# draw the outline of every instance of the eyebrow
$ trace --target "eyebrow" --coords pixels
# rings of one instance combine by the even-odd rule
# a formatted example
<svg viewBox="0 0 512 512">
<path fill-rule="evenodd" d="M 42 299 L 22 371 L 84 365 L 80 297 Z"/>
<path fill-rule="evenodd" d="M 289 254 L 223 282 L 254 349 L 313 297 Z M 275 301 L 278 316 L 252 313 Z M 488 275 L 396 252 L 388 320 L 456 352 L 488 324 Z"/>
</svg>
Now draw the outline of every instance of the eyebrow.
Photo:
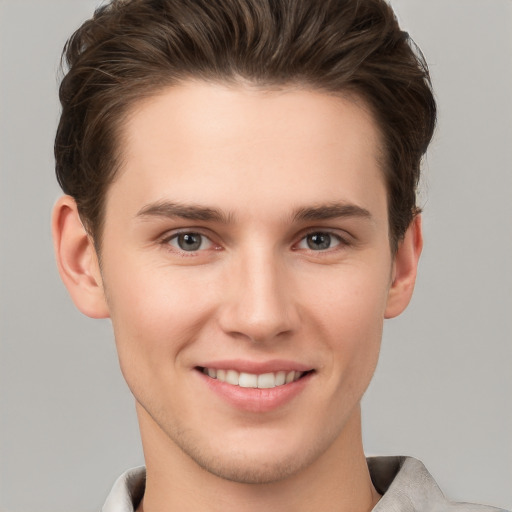
<svg viewBox="0 0 512 512">
<path fill-rule="evenodd" d="M 331 203 L 327 205 L 320 205 L 316 207 L 310 207 L 300 208 L 294 212 L 293 219 L 296 221 L 311 221 L 326 220 L 347 217 L 357 217 L 365 219 L 372 220 L 372 214 L 366 209 L 356 205 L 347 203 Z"/>
<path fill-rule="evenodd" d="M 151 217 L 180 218 L 196 221 L 206 221 L 217 222 L 225 224 L 229 223 L 232 219 L 232 214 L 226 214 L 219 209 L 208 207 L 204 207 L 192 204 L 188 205 L 174 202 L 161 201 L 144 206 L 135 216 L 139 218 Z"/>
<path fill-rule="evenodd" d="M 187 220 L 217 222 L 224 224 L 230 223 L 233 219 L 233 214 L 224 212 L 216 208 L 195 205 L 164 201 L 161 201 L 144 206 L 136 215 L 136 218 L 154 217 L 175 218 L 182 218 Z M 301 222 L 325 220 L 340 218 L 355 217 L 372 220 L 372 214 L 366 209 L 356 205 L 347 203 L 332 203 L 328 204 L 311 207 L 304 207 L 296 209 L 292 215 L 292 219 L 296 222 Z"/>
</svg>

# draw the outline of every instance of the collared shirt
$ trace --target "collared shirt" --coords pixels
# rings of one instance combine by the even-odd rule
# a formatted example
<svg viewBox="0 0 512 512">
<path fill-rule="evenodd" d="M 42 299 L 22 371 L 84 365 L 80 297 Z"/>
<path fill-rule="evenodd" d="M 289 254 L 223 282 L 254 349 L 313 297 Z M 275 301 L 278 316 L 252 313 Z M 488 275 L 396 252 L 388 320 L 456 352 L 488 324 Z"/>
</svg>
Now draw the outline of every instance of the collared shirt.
<svg viewBox="0 0 512 512">
<path fill-rule="evenodd" d="M 451 502 L 446 499 L 432 477 L 421 462 L 411 457 L 369 457 L 367 461 L 372 481 L 377 491 L 383 496 L 374 508 L 372 512 L 508 512 L 505 510 L 481 505 Z M 144 493 L 145 483 L 145 470 L 144 465 L 127 471 L 116 482 L 103 507 L 101 512 L 133 512 L 138 505 Z"/>
</svg>

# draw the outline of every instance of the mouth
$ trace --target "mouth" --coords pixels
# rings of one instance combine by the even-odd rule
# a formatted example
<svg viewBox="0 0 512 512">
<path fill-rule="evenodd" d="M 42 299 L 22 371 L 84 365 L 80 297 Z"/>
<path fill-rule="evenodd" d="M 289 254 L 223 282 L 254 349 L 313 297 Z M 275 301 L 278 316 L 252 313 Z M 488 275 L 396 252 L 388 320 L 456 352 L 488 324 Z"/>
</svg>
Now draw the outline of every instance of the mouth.
<svg viewBox="0 0 512 512">
<path fill-rule="evenodd" d="M 242 372 L 232 369 L 221 369 L 202 367 L 196 367 L 196 369 L 211 378 L 233 386 L 238 386 L 242 388 L 263 389 L 270 389 L 287 385 L 298 381 L 315 370 L 303 371 L 294 371 L 296 370 L 286 371 L 282 370 L 280 371 L 257 374 Z"/>
</svg>

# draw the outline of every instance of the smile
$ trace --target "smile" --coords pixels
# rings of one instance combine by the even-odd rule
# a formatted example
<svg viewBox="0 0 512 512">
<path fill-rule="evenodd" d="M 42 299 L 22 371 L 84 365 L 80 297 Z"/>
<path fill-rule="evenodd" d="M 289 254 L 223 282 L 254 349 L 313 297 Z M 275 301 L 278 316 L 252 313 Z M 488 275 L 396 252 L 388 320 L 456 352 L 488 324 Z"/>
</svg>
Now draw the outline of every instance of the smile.
<svg viewBox="0 0 512 512">
<path fill-rule="evenodd" d="M 233 369 L 199 368 L 203 373 L 211 378 L 231 385 L 245 388 L 264 389 L 274 388 L 298 381 L 301 377 L 310 372 L 294 371 L 281 371 L 258 374 L 254 374 L 243 372 L 239 372 Z"/>
</svg>

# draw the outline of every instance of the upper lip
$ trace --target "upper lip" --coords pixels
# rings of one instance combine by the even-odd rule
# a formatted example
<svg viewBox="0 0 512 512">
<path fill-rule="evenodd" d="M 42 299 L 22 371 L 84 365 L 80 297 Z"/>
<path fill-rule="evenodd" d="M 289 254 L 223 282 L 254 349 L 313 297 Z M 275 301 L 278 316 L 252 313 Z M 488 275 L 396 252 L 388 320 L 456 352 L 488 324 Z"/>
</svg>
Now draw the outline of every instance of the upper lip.
<svg viewBox="0 0 512 512">
<path fill-rule="evenodd" d="M 291 371 L 306 372 L 314 369 L 312 367 L 302 363 L 288 360 L 277 359 L 261 362 L 237 359 L 235 360 L 219 360 L 204 362 L 196 366 L 202 368 L 232 370 L 253 374 L 260 374 L 271 373 L 281 371 Z"/>
</svg>

